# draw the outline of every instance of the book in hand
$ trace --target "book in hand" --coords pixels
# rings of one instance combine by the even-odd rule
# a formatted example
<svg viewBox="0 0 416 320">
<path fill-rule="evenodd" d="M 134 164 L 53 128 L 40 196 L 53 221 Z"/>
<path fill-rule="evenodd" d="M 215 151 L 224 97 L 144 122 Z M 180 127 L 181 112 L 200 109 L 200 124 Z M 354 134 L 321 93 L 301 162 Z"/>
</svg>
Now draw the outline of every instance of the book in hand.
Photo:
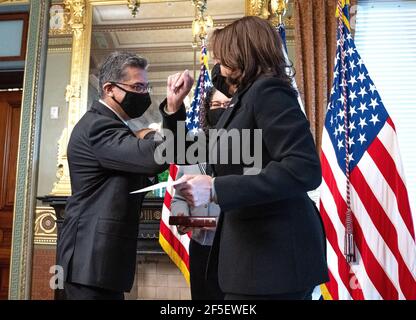
<svg viewBox="0 0 416 320">
<path fill-rule="evenodd" d="M 169 225 L 174 225 L 187 227 L 198 228 L 215 228 L 216 226 L 217 219 L 216 217 L 208 216 L 170 216 L 169 219 Z"/>
</svg>

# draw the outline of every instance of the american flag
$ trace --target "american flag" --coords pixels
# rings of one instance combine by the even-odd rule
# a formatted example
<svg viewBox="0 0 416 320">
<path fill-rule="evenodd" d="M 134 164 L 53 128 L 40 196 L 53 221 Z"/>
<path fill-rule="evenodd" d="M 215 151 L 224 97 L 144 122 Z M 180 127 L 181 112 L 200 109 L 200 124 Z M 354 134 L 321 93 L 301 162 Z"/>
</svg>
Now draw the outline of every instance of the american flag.
<svg viewBox="0 0 416 320">
<path fill-rule="evenodd" d="M 190 238 L 188 234 L 180 235 L 175 226 L 170 226 L 168 222 L 171 211 L 171 201 L 174 194 L 174 187 L 166 189 L 160 225 L 159 240 L 160 245 L 180 270 L 188 283 L 190 283 L 189 266 L 189 246 Z M 213 86 L 209 74 L 207 50 L 204 44 L 201 50 L 201 68 L 199 77 L 195 88 L 194 97 L 190 107 L 187 111 L 187 115 L 185 124 L 188 131 L 192 132 L 192 134 L 197 134 L 205 120 L 205 111 L 203 107 L 207 90 Z M 175 180 L 178 172 L 178 166 L 175 164 L 171 164 L 169 170 L 169 176 L 168 181 Z"/>
<path fill-rule="evenodd" d="M 416 256 L 415 233 L 398 145 L 395 127 L 372 80 L 358 52 L 350 32 L 348 6 L 340 0 L 338 6 L 339 21 L 333 85 L 327 111 L 323 136 L 321 157 L 323 180 L 320 190 L 320 212 L 326 228 L 328 264 L 331 280 L 325 285 L 331 299 L 416 299 Z"/>
<path fill-rule="evenodd" d="M 201 51 L 201 62 L 200 75 L 197 82 L 195 89 L 194 96 L 191 106 L 187 112 L 187 115 L 185 123 L 187 130 L 193 134 L 197 134 L 199 130 L 203 127 L 205 119 L 205 111 L 203 107 L 203 102 L 206 97 L 206 93 L 213 85 L 209 74 L 208 59 L 206 46 L 203 45 Z"/>
<path fill-rule="evenodd" d="M 288 67 L 286 69 L 287 74 L 291 76 L 292 78 L 292 85 L 298 93 L 300 93 L 299 92 L 295 78 L 293 76 L 293 69 L 291 68 L 292 64 L 288 56 L 287 42 L 286 39 L 286 31 L 285 24 L 280 22 L 276 28 L 279 34 L 283 44 L 283 52 L 285 57 L 286 63 Z M 303 112 L 304 113 L 306 112 L 305 111 L 303 103 L 300 94 L 298 94 L 298 102 Z"/>
</svg>

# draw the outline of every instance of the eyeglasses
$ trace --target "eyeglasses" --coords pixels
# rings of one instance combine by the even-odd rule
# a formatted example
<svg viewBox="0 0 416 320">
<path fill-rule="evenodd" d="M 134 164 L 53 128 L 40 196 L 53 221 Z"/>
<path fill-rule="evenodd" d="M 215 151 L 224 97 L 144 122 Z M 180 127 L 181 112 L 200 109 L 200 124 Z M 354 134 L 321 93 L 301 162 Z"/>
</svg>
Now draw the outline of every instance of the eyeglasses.
<svg viewBox="0 0 416 320">
<path fill-rule="evenodd" d="M 117 84 L 127 86 L 131 88 L 134 91 L 138 93 L 151 93 L 151 87 L 150 83 L 144 83 L 146 84 L 141 83 L 133 84 L 129 84 L 118 82 L 112 82 L 110 83 Z"/>
<path fill-rule="evenodd" d="M 230 104 L 231 101 L 222 102 L 218 101 L 212 101 L 209 105 L 211 106 L 209 107 L 220 108 L 218 107 L 228 108 Z"/>
</svg>

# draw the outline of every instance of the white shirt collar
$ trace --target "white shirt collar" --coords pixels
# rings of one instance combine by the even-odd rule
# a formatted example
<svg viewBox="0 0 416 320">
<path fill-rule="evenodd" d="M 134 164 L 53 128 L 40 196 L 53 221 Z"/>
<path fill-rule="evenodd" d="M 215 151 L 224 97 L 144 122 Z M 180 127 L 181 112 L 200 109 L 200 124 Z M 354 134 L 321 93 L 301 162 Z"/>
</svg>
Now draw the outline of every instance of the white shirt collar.
<svg viewBox="0 0 416 320">
<path fill-rule="evenodd" d="M 114 110 L 105 102 L 103 101 L 105 100 L 99 99 L 99 102 L 104 105 L 109 109 L 115 114 L 116 114 L 119 119 L 127 126 L 128 126 L 127 120 L 126 122 L 115 110 Z"/>
</svg>

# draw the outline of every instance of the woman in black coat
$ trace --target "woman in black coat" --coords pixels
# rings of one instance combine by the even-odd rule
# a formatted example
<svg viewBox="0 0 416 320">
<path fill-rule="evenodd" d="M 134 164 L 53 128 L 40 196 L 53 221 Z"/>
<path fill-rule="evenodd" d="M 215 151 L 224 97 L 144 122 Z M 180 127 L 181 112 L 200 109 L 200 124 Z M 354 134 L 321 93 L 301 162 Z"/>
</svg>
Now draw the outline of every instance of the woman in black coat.
<svg viewBox="0 0 416 320">
<path fill-rule="evenodd" d="M 215 148 L 217 156 L 209 159 L 216 178 L 201 175 L 181 177 L 183 182 L 176 186 L 191 205 L 196 206 L 214 201 L 220 205 L 221 212 L 208 267 L 208 275 L 218 272 L 219 284 L 227 299 L 309 299 L 314 287 L 328 280 L 325 248 L 325 236 L 319 213 L 306 193 L 320 186 L 321 178 L 320 163 L 308 123 L 297 101 L 297 95 L 286 72 L 287 66 L 282 49 L 282 43 L 275 29 L 266 21 L 256 17 L 245 17 L 222 29 L 215 30 L 210 40 L 212 54 L 221 65 L 221 74 L 226 77 L 227 83 L 238 87 L 230 106 L 219 119 L 216 129 L 225 129 L 225 134 L 232 131 L 240 133 L 241 143 L 232 145 L 229 139 L 218 138 Z M 253 155 L 254 163 L 246 163 L 243 153 Z M 261 132 L 261 140 L 255 140 L 256 133 Z M 221 155 L 225 153 L 229 155 L 226 163 Z M 241 160 L 238 164 L 234 159 L 237 154 Z M 250 130 L 248 136 L 243 134 L 244 129 Z"/>
</svg>

